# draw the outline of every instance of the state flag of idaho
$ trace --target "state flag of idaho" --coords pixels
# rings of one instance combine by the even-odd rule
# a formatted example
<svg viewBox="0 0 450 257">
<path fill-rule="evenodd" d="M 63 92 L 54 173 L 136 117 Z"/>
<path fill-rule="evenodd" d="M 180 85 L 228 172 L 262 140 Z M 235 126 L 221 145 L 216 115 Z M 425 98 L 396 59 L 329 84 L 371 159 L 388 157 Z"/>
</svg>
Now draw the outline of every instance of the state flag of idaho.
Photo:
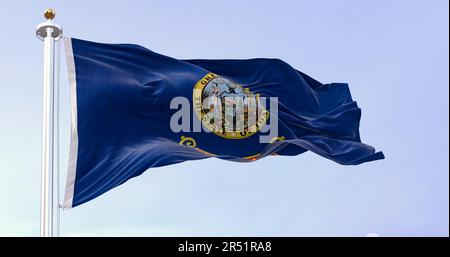
<svg viewBox="0 0 450 257">
<path fill-rule="evenodd" d="M 343 165 L 355 165 L 384 158 L 382 152 L 376 152 L 374 148 L 361 142 L 359 131 L 361 110 L 352 98 L 347 83 L 322 84 L 278 59 L 259 58 L 244 60 L 179 60 L 153 52 L 141 46 L 129 44 L 102 44 L 66 37 L 65 45 L 69 76 L 71 97 L 71 138 L 68 175 L 64 204 L 65 209 L 85 203 L 151 168 L 183 162 L 213 157 L 238 162 L 256 161 L 269 155 L 285 155 L 294 156 L 309 151 Z"/>
</svg>

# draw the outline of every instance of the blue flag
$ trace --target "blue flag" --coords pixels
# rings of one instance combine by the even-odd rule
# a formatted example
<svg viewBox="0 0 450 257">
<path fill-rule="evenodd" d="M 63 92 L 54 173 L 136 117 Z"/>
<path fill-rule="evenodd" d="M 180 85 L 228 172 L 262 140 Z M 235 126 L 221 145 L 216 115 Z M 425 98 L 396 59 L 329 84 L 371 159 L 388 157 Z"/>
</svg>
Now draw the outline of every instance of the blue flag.
<svg viewBox="0 0 450 257">
<path fill-rule="evenodd" d="M 298 155 L 308 150 L 343 165 L 354 165 L 385 158 L 372 147 L 361 142 L 359 132 L 361 110 L 352 99 L 347 83 L 322 84 L 278 59 L 218 60 L 179 60 L 153 52 L 141 46 L 128 44 L 101 44 L 67 37 L 65 42 L 70 84 L 72 121 L 69 166 L 64 207 L 69 208 L 82 204 L 100 195 L 151 168 L 192 160 L 214 157 L 231 161 L 246 162 L 254 161 L 270 155 Z"/>
</svg>

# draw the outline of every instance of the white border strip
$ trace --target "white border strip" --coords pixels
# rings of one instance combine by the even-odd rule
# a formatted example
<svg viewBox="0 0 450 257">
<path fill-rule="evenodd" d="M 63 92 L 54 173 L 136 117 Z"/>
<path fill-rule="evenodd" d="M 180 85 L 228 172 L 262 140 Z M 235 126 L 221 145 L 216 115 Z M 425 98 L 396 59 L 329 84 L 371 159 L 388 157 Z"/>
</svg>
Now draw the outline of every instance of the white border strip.
<svg viewBox="0 0 450 257">
<path fill-rule="evenodd" d="M 77 111 L 77 93 L 76 74 L 74 56 L 72 46 L 72 39 L 69 37 L 64 39 L 65 47 L 66 58 L 68 67 L 68 74 L 70 90 L 71 114 L 71 138 L 69 160 L 67 177 L 66 184 L 65 196 L 63 206 L 64 209 L 68 209 L 72 208 L 74 191 L 74 186 L 76 174 L 78 151 Z"/>
</svg>

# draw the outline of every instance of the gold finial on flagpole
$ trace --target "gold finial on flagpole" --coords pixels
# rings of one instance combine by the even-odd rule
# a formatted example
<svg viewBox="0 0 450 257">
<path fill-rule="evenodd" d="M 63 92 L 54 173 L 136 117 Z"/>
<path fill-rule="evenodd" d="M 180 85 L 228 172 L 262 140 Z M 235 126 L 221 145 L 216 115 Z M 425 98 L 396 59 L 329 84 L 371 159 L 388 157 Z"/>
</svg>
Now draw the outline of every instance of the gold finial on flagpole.
<svg viewBox="0 0 450 257">
<path fill-rule="evenodd" d="M 53 20 L 56 14 L 54 10 L 52 9 L 46 9 L 44 12 L 44 17 L 48 20 Z"/>
<path fill-rule="evenodd" d="M 55 24 L 51 21 L 55 18 L 56 14 L 54 10 L 50 8 L 49 8 L 44 11 L 44 16 L 46 20 L 47 21 L 40 23 L 36 29 L 36 34 L 39 39 L 43 41 L 49 32 L 48 28 L 49 29 L 51 29 L 50 35 L 51 33 L 51 35 L 56 41 L 60 39 L 62 35 L 62 28 L 57 24 Z"/>
</svg>

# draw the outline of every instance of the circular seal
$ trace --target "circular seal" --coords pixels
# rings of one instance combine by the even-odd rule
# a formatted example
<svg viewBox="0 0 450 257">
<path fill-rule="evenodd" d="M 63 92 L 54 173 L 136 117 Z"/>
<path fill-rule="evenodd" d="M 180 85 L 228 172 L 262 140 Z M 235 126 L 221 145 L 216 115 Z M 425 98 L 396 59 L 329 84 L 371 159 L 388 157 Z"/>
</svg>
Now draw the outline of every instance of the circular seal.
<svg viewBox="0 0 450 257">
<path fill-rule="evenodd" d="M 265 123 L 269 116 L 269 112 L 262 105 L 258 94 L 253 94 L 249 89 L 213 73 L 209 73 L 196 83 L 193 93 L 193 101 L 194 109 L 203 126 L 215 134 L 224 138 L 231 139 L 241 139 L 246 138 L 256 133 Z"/>
</svg>

